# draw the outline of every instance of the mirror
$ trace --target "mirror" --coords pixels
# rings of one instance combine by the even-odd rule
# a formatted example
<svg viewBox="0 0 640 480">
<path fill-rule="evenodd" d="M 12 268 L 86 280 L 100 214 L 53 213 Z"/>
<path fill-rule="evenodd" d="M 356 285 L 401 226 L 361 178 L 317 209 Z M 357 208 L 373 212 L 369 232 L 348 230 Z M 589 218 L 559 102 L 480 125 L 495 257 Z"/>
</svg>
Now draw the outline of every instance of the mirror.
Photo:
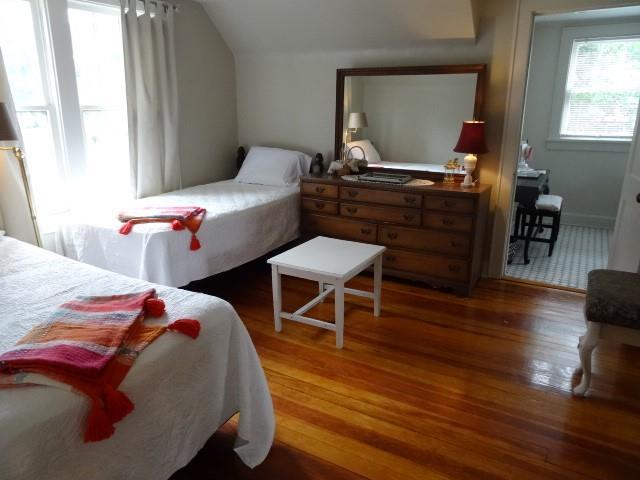
<svg viewBox="0 0 640 480">
<path fill-rule="evenodd" d="M 364 148 L 370 168 L 387 168 L 417 172 L 443 173 L 443 166 L 450 158 L 465 156 L 453 152 L 464 120 L 481 119 L 486 65 L 453 65 L 438 66 L 341 69 L 337 71 L 337 85 L 335 153 L 336 159 L 341 157 L 343 145 L 357 145 Z M 351 155 L 361 159 L 360 149 L 354 149 Z"/>
</svg>

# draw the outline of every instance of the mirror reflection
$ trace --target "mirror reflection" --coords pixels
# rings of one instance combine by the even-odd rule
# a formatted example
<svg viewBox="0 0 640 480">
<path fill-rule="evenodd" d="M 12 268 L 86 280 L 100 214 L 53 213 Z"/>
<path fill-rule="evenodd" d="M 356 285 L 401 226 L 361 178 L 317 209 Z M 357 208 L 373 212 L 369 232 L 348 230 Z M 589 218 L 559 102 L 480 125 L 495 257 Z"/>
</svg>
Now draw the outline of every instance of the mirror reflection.
<svg viewBox="0 0 640 480">
<path fill-rule="evenodd" d="M 380 75 L 372 74 L 371 69 L 363 75 L 353 74 L 344 75 L 344 95 L 342 113 L 342 140 L 337 150 L 343 155 L 350 149 L 349 158 L 366 158 L 368 166 L 443 172 L 443 165 L 450 159 L 461 155 L 453 151 L 459 136 L 462 122 L 476 118 L 478 111 L 477 97 L 480 67 L 475 66 L 476 71 L 467 73 L 387 74 L 382 68 Z"/>
</svg>

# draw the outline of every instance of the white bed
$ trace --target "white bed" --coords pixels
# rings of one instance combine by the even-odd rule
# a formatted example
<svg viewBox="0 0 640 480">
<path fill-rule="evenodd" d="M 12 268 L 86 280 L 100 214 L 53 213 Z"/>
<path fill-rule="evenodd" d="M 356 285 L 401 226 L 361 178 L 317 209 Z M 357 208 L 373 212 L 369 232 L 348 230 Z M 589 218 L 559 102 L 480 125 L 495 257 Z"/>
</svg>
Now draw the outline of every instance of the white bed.
<svg viewBox="0 0 640 480">
<path fill-rule="evenodd" d="M 120 387 L 135 403 L 135 410 L 116 425 L 116 432 L 110 439 L 94 443 L 83 443 L 82 434 L 89 402 L 83 396 L 64 390 L 42 386 L 0 389 L 0 479 L 9 480 L 92 478 L 97 479 L 164 479 L 189 462 L 216 429 L 235 413 L 239 412 L 238 439 L 235 450 L 246 464 L 253 467 L 265 459 L 273 440 L 275 424 L 271 397 L 255 349 L 243 324 L 232 307 L 221 299 L 171 288 L 155 286 L 167 305 L 170 320 L 188 317 L 200 320 L 202 329 L 196 341 L 180 334 L 164 334 L 143 352 Z M 134 292 L 149 288 L 150 284 L 83 264 L 6 237 L 0 237 L 0 352 L 10 347 L 32 327 L 46 318 L 53 308 L 78 295 L 99 295 Z M 217 465 L 210 465 L 213 473 Z"/>
<path fill-rule="evenodd" d="M 135 205 L 172 206 L 199 206 L 207 209 L 207 214 L 197 235 L 202 245 L 201 250 L 189 251 L 190 232 L 186 231 L 172 231 L 168 224 L 157 224 L 136 225 L 131 233 L 125 236 L 118 233 L 120 225 L 117 219 L 118 208 L 98 214 L 94 213 L 77 216 L 61 228 L 59 235 L 64 255 L 80 261 L 129 276 L 171 286 L 183 286 L 194 280 L 201 279 L 236 267 L 257 258 L 299 236 L 299 185 L 273 186 L 239 183 L 229 180 L 185 189 L 139 200 Z"/>
</svg>

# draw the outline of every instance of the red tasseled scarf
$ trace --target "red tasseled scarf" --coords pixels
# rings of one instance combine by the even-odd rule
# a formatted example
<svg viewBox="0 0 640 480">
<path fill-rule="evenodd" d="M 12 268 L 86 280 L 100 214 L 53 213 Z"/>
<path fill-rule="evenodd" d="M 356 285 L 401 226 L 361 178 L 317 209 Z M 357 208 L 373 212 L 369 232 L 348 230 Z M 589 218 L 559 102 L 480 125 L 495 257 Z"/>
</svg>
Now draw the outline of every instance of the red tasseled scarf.
<svg viewBox="0 0 640 480">
<path fill-rule="evenodd" d="M 179 332 L 194 339 L 198 337 L 200 330 L 200 322 L 190 319 L 179 319 L 168 325 L 146 325 L 143 317 L 158 317 L 165 313 L 164 301 L 155 297 L 155 291 L 151 290 L 140 294 L 121 295 L 106 297 L 84 297 L 65 304 L 53 315 L 54 320 L 35 327 L 16 344 L 45 342 L 55 339 L 64 352 L 51 351 L 47 354 L 46 349 L 33 349 L 15 348 L 0 355 L 0 388 L 36 383 L 29 378 L 29 373 L 40 374 L 71 386 L 75 390 L 84 394 L 91 400 L 91 406 L 87 418 L 84 438 L 85 442 L 99 441 L 110 437 L 115 431 L 114 424 L 134 410 L 134 405 L 124 392 L 117 390 L 142 350 L 167 330 Z M 123 305 L 130 305 L 131 320 L 118 327 L 122 338 L 114 345 L 114 327 L 105 328 L 104 317 L 114 312 L 121 316 Z M 96 366 L 95 358 L 89 359 L 77 344 L 80 339 L 83 344 L 103 345 L 115 347 L 100 365 Z M 69 323 L 64 314 L 72 310 L 74 316 L 82 315 L 82 319 Z M 75 348 L 78 354 L 71 355 Z"/>
<path fill-rule="evenodd" d="M 192 234 L 190 244 L 190 250 L 194 251 L 200 249 L 201 245 L 196 235 L 204 219 L 206 213 L 206 209 L 199 207 L 142 207 L 135 208 L 130 211 L 121 212 L 118 216 L 118 219 L 125 224 L 119 230 L 119 234 L 128 235 L 132 230 L 134 225 L 145 223 L 170 223 L 172 230 L 177 231 L 188 229 Z"/>
</svg>

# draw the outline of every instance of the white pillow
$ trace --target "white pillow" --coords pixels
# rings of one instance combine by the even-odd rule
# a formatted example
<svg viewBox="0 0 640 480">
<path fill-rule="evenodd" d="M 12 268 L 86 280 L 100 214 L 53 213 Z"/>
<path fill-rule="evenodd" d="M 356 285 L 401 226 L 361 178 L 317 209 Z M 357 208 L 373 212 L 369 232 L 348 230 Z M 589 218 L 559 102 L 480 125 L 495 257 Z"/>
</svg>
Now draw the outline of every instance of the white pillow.
<svg viewBox="0 0 640 480">
<path fill-rule="evenodd" d="M 312 158 L 300 152 L 293 151 L 276 148 L 262 147 L 252 147 L 244 161 L 240 170 L 235 178 L 235 182 L 276 186 L 284 186 L 296 184 L 301 176 L 307 173 Z"/>
<path fill-rule="evenodd" d="M 365 151 L 366 159 L 369 164 L 376 164 L 381 162 L 381 158 L 379 152 L 375 148 L 370 140 L 366 139 L 364 140 L 355 141 L 347 143 L 348 150 L 352 147 L 357 146 L 361 147 Z M 359 148 L 354 148 L 349 155 L 350 158 L 359 159 L 363 158 L 362 152 Z"/>
</svg>

